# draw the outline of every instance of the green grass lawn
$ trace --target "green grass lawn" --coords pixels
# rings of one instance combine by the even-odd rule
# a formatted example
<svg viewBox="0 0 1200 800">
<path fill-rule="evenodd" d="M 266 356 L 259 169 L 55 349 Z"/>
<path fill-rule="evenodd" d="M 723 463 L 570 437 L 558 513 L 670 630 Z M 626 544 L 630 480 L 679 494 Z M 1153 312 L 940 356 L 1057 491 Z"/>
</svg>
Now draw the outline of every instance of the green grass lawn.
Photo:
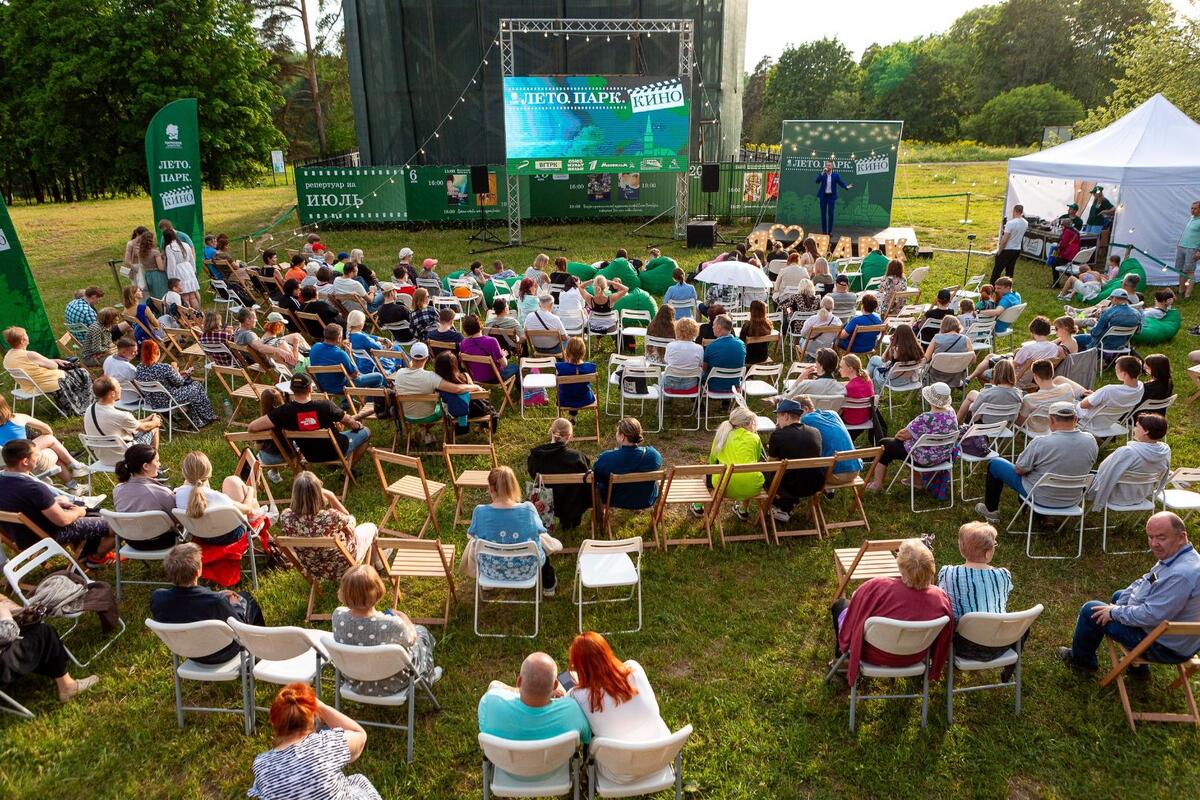
<svg viewBox="0 0 1200 800">
<path fill-rule="evenodd" d="M 831 548 L 861 542 L 862 531 L 843 532 L 829 541 L 793 540 L 778 548 L 756 543 L 647 553 L 645 560 L 645 629 L 611 638 L 619 655 L 641 661 L 653 682 L 668 726 L 696 726 L 684 756 L 685 777 L 700 798 L 882 797 L 1043 797 L 1184 796 L 1200 788 L 1198 735 L 1182 727 L 1144 725 L 1131 737 L 1114 692 L 1066 670 L 1051 658 L 1053 647 L 1067 642 L 1080 603 L 1107 596 L 1151 565 L 1149 556 L 1102 556 L 1098 530 L 1089 534 L 1079 561 L 1029 562 L 1017 535 L 1003 535 L 996 561 L 1014 571 L 1013 610 L 1044 602 L 1046 610 L 1029 639 L 1023 714 L 1014 719 L 1011 692 L 973 694 L 957 700 L 954 727 L 945 726 L 944 683 L 934 685 L 929 730 L 920 731 L 915 701 L 865 704 L 857 735 L 847 729 L 848 690 L 822 681 L 833 646 L 827 607 L 835 587 Z M 4 718 L 0 795 L 4 797 L 240 797 L 250 784 L 252 757 L 270 744 L 263 717 L 258 735 L 246 738 L 236 717 L 192 714 L 184 731 L 176 729 L 167 651 L 144 627 L 149 587 L 129 587 L 122 611 L 130 632 L 93 666 L 104 677 L 98 689 L 70 706 L 58 706 L 47 681 L 26 682 L 13 693 L 39 714 L 33 722 Z M 436 630 L 441 712 L 419 706 L 415 763 L 406 766 L 401 734 L 372 730 L 365 754 L 352 768 L 368 775 L 385 797 L 442 798 L 478 796 L 480 755 L 476 739 L 475 703 L 491 679 L 513 680 L 523 656 L 543 648 L 563 664 L 576 624 L 569 588 L 574 560 L 556 558 L 561 593 L 546 604 L 539 639 L 479 639 L 471 632 L 471 582 L 462 579 L 454 618 L 446 634 Z M 150 221 L 145 198 L 62 206 L 13 208 L 14 217 L 56 329 L 72 290 L 90 282 L 109 283 L 104 260 L 118 256 L 132 227 Z M 974 191 L 971 211 L 980 246 L 991 247 L 1003 197 L 1004 164 L 902 166 L 896 190 L 899 197 Z M 455 269 L 470 260 L 463 229 L 329 231 L 324 240 L 335 249 L 363 248 L 371 265 L 386 268 L 405 243 Z M 969 505 L 934 514 L 910 515 L 906 497 L 898 492 L 868 501 L 875 539 L 935 533 L 938 563 L 957 563 L 956 526 L 974 517 Z M 237 235 L 263 226 L 292 201 L 289 188 L 210 192 L 205 199 L 209 229 Z M 640 252 L 644 242 L 629 234 L 635 222 L 526 226 L 526 238 L 541 237 L 581 262 L 610 256 L 618 245 Z M 898 202 L 893 224 L 914 224 L 923 240 L 949 248 L 965 244 L 962 198 Z M 307 587 L 298 574 L 279 571 L 263 577 L 259 598 L 271 624 L 302 624 Z M 536 409 L 528 419 L 505 414 L 498 439 L 499 458 L 522 474 L 529 448 L 544 439 L 548 412 Z M 164 463 L 173 467 L 193 447 L 209 453 L 221 477 L 234 465 L 218 429 L 179 438 L 163 447 Z M 696 462 L 706 457 L 711 434 L 673 432 L 650 436 L 669 464 Z M 1177 405 L 1169 416 L 1176 465 L 1200 463 L 1194 408 Z M 1017 277 L 1023 295 L 1037 313 L 1060 313 L 1042 265 L 1022 260 Z M 364 463 L 347 504 L 360 521 L 378 520 L 386 506 L 374 476 Z M 962 281 L 964 259 L 939 253 L 926 286 L 933 288 Z M 405 611 L 430 614 L 441 598 L 440 588 L 417 585 L 401 601 Z M 1179 369 L 1177 386 L 1185 394 L 1184 354 L 1196 341 L 1184 333 L 1164 348 Z M 1134 685 L 1135 699 L 1161 704 L 1167 699 L 1165 673 L 1146 686 Z M 444 539 L 463 546 L 465 529 L 450 530 L 453 504 L 444 501 L 438 513 Z M 691 267 L 704 255 L 671 243 L 663 250 Z M 625 627 L 617 609 L 588 616 L 599 627 Z M 526 625 L 522 611 L 489 615 L 490 625 Z M 237 699 L 236 689 L 220 687 L 201 693 L 214 704 Z M 909 420 L 917 404 L 909 397 L 891 419 L 893 429 Z M 537 251 L 525 248 L 502 256 L 520 270 Z M 621 518 L 623 536 L 646 531 L 645 518 Z M 1125 550 L 1137 545 L 1141 531 L 1131 524 L 1117 539 Z M 405 524 L 417 528 L 426 514 L 415 506 L 404 509 Z M 445 464 L 427 457 L 424 465 L 434 479 L 445 479 Z M 375 423 L 373 441 L 387 447 L 391 433 Z M 1194 304 L 1183 305 L 1185 329 L 1198 321 Z M 63 435 L 78 429 L 77 421 L 50 420 Z M 695 527 L 695 520 L 673 516 L 671 528 Z M 836 520 L 847 512 L 840 498 L 827 515 Z M 616 417 L 603 417 L 604 437 L 610 438 Z M 97 642 L 90 623 L 79 644 Z M 269 687 L 260 687 L 258 703 L 270 702 Z M 991 267 L 976 257 L 971 272 Z"/>
</svg>

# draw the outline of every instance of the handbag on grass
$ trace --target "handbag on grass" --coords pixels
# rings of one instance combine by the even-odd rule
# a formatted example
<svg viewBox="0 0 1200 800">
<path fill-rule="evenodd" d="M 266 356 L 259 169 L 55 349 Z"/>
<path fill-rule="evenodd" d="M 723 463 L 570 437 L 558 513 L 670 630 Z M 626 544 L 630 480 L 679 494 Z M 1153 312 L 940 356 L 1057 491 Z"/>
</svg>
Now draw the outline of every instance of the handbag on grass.
<svg viewBox="0 0 1200 800">
<path fill-rule="evenodd" d="M 540 476 L 535 480 L 526 481 L 526 495 L 536 511 L 546 531 L 555 531 L 556 521 L 554 499 L 552 489 L 544 484 Z"/>
</svg>

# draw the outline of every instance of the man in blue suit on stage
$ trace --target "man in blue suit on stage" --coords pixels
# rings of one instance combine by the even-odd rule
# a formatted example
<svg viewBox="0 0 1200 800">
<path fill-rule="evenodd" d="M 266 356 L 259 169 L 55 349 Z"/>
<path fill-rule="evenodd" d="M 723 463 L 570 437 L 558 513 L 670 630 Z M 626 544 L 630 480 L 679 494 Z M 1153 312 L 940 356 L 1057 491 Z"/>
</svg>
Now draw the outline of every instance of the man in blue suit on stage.
<svg viewBox="0 0 1200 800">
<path fill-rule="evenodd" d="M 814 180 L 818 185 L 817 195 L 820 201 L 821 219 L 821 233 L 826 234 L 832 234 L 834 225 L 834 213 L 838 195 L 838 187 L 848 190 L 853 188 L 853 184 L 848 185 L 843 182 L 839 173 L 835 171 L 833 161 L 826 161 L 822 173 Z"/>
</svg>

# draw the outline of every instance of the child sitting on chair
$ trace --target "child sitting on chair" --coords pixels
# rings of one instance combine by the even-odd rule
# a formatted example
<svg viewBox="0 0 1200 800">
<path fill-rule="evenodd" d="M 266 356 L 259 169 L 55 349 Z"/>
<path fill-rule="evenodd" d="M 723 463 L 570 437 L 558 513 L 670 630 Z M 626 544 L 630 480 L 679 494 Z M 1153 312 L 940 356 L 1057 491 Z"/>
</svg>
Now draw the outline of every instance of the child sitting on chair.
<svg viewBox="0 0 1200 800">
<path fill-rule="evenodd" d="M 990 310 L 996 308 L 995 290 L 993 284 L 984 284 L 979 287 L 979 298 L 975 305 L 976 311 L 981 311 Z"/>
<path fill-rule="evenodd" d="M 970 299 L 964 297 L 959 303 L 957 315 L 963 330 L 969 331 L 977 319 L 975 306 Z"/>
</svg>

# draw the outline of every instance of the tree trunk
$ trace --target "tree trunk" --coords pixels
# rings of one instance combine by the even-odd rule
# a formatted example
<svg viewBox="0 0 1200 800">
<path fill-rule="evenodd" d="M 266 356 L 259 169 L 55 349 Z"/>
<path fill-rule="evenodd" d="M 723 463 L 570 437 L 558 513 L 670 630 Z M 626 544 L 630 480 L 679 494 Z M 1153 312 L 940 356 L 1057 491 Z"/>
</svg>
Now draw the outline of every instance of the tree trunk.
<svg viewBox="0 0 1200 800">
<path fill-rule="evenodd" d="M 317 71 L 316 53 L 313 47 L 307 11 L 307 0 L 298 0 L 298 4 L 304 33 L 308 78 L 315 124 L 321 158 L 325 157 L 327 153 L 327 147 L 325 125 L 320 98 Z"/>
</svg>

